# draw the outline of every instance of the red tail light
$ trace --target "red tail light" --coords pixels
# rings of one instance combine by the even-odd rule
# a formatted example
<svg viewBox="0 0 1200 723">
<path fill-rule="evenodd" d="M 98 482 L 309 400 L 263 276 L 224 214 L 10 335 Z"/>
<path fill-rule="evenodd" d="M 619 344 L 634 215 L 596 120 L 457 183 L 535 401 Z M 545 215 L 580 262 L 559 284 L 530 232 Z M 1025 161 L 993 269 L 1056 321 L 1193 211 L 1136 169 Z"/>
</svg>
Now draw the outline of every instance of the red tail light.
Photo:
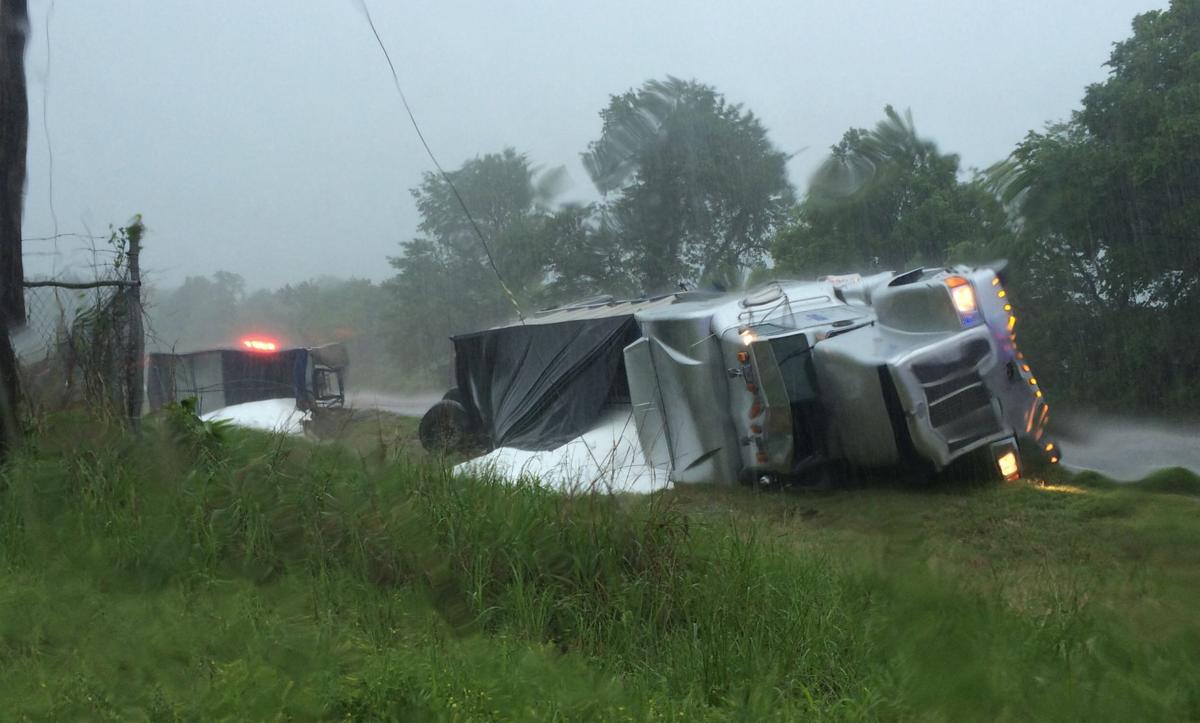
<svg viewBox="0 0 1200 723">
<path fill-rule="evenodd" d="M 248 350 L 260 352 L 273 352 L 278 350 L 278 343 L 272 340 L 253 338 L 242 339 L 242 346 Z"/>
</svg>

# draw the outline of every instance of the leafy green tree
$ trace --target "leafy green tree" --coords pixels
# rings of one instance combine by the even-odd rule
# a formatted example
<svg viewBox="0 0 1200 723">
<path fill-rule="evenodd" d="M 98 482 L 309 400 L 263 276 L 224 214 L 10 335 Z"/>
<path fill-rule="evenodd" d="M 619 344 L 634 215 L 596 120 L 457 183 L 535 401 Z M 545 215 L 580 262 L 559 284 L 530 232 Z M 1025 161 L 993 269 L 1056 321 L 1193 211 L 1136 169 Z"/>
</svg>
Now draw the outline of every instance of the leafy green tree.
<svg viewBox="0 0 1200 723">
<path fill-rule="evenodd" d="M 551 241 L 553 213 L 549 204 L 562 182 L 561 169 L 539 175 L 526 156 L 510 148 L 468 161 L 459 169 L 449 173 L 454 189 L 438 174 L 426 173 L 421 185 L 412 191 L 421 219 L 419 237 L 402 244 L 403 255 L 388 259 L 398 273 L 385 284 L 395 299 L 391 321 L 397 355 L 408 364 L 427 370 L 448 365 L 452 356 L 447 337 L 517 317 L 516 305 L 526 313 L 545 299 L 552 272 L 555 245 Z M 487 245 L 487 251 L 462 206 L 466 204 Z"/>
<path fill-rule="evenodd" d="M 550 279 L 540 299 L 546 304 L 576 300 L 600 294 L 627 297 L 637 293 L 640 284 L 627 259 L 620 234 L 597 205 L 563 207 L 547 219 L 545 231 L 552 261 Z"/>
<path fill-rule="evenodd" d="M 1133 19 L 1133 37 L 1116 45 L 1109 60 L 1109 78 L 1086 89 L 1081 109 L 1068 121 L 1028 135 L 1007 160 L 992 169 L 992 183 L 1019 222 L 1020 235 L 1012 250 L 1025 273 L 1017 280 L 1022 296 L 1055 323 L 1030 326 L 1027 337 L 1051 364 L 1044 376 L 1077 397 L 1096 401 L 1186 408 L 1200 400 L 1195 370 L 1200 364 L 1200 345 L 1189 331 L 1200 327 L 1200 86 L 1200 1 L 1174 0 L 1168 10 L 1145 13 Z"/>
<path fill-rule="evenodd" d="M 645 83 L 640 89 L 612 97 L 601 115 L 603 122 L 601 136 L 582 157 L 596 188 L 610 198 L 598 210 L 601 216 L 598 242 L 606 259 L 616 252 L 636 283 L 649 292 L 674 288 L 679 282 L 694 283 L 735 276 L 765 259 L 768 241 L 785 219 L 795 196 L 785 173 L 788 155 L 774 148 L 760 119 L 707 85 L 670 78 Z"/>
<path fill-rule="evenodd" d="M 979 182 L 961 183 L 958 155 L 941 153 L 934 142 L 919 136 L 908 113 L 902 116 L 888 105 L 884 117 L 873 130 L 849 129 L 815 173 L 803 202 L 796 208 L 791 224 L 776 237 L 772 253 L 780 268 L 813 274 L 852 270 L 898 269 L 945 262 L 949 257 L 980 256 L 1001 245 L 1009 230 L 1003 209 Z"/>
<path fill-rule="evenodd" d="M 546 250 L 541 236 L 556 173 L 551 173 L 549 181 L 535 178 L 535 171 L 526 156 L 509 148 L 498 154 L 488 154 L 468 162 L 449 175 L 463 203 L 440 175 L 427 172 L 420 187 L 412 191 L 422 218 L 419 228 L 422 237 L 405 245 L 405 255 L 392 260 L 393 266 L 403 271 L 408 260 L 425 253 L 426 245 L 438 256 L 455 259 L 470 276 L 463 279 L 491 291 L 500 288 L 482 243 L 462 206 L 467 205 L 506 284 L 524 297 L 541 286 L 547 261 Z"/>
</svg>

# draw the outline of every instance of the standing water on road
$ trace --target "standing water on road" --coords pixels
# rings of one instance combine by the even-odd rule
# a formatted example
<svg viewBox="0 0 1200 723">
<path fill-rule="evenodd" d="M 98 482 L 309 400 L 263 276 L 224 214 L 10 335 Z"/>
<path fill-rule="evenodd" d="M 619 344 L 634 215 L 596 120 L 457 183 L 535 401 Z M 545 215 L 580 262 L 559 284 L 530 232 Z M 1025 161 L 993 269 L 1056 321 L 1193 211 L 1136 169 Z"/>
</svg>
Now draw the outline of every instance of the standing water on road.
<svg viewBox="0 0 1200 723">
<path fill-rule="evenodd" d="M 1200 425 L 1193 423 L 1173 424 L 1161 421 L 1090 414 L 1091 415 L 1065 415 L 1056 429 L 1056 438 L 1063 451 L 1064 464 L 1072 469 L 1093 470 L 1118 481 L 1135 481 L 1158 469 L 1173 467 L 1183 467 L 1200 474 Z"/>
</svg>

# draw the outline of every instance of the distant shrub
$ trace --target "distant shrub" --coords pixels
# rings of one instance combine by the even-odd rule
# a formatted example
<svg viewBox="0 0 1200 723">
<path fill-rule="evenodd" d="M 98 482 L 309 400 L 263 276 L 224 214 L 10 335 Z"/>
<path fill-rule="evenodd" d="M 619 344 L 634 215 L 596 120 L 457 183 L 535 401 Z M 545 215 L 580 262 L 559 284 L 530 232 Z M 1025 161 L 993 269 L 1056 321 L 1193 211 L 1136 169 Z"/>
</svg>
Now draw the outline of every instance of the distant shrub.
<svg viewBox="0 0 1200 723">
<path fill-rule="evenodd" d="M 1169 493 L 1196 496 L 1200 496 L 1200 476 L 1190 470 L 1179 467 L 1159 469 L 1136 483 L 1137 488 L 1150 492 Z"/>
</svg>

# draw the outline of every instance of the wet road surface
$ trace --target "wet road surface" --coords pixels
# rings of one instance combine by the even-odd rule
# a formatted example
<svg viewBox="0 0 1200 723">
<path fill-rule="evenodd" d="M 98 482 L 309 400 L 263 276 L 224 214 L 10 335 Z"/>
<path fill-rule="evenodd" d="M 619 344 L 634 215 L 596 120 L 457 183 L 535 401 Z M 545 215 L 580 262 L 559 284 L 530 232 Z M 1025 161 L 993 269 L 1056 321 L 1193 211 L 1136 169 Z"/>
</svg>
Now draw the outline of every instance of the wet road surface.
<svg viewBox="0 0 1200 723">
<path fill-rule="evenodd" d="M 358 409 L 366 409 L 375 408 L 398 415 L 412 417 L 420 417 L 435 403 L 441 399 L 442 394 L 433 392 L 408 395 L 367 390 L 351 391 L 347 396 L 346 405 Z"/>
<path fill-rule="evenodd" d="M 1063 464 L 1072 469 L 1090 469 L 1120 481 L 1136 480 L 1155 470 L 1167 467 L 1183 467 L 1200 474 L 1200 425 L 1102 415 L 1067 414 L 1051 422 L 1052 436 L 1063 451 Z"/>
</svg>

